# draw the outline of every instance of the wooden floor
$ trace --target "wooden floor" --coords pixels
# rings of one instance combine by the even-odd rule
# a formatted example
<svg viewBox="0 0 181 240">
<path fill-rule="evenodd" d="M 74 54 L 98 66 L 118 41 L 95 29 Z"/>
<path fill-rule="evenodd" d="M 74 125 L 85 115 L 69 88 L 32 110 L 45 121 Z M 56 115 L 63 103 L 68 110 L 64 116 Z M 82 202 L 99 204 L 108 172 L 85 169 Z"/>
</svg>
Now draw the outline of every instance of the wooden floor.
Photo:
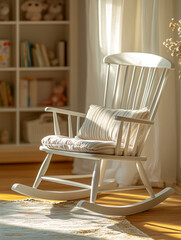
<svg viewBox="0 0 181 240">
<path fill-rule="evenodd" d="M 127 217 L 126 218 L 135 226 L 154 239 L 165 240 L 169 239 L 174 240 L 181 239 L 181 195 L 176 193 L 173 195 L 164 202 L 152 209 L 146 212 Z M 13 200 L 27 198 L 14 193 L 11 189 L 12 184 L 17 183 L 22 183 L 31 186 L 34 180 L 40 166 L 40 164 L 35 163 L 33 164 L 23 164 L 5 165 L 1 165 L 0 170 L 0 200 Z M 145 199 L 148 196 L 145 190 L 141 190 L 137 191 L 127 191 L 122 193 L 118 192 L 113 194 L 103 194 L 99 195 L 97 202 L 101 204 L 116 205 L 128 204 Z M 64 163 L 52 163 L 47 173 L 48 174 L 63 174 L 63 175 L 71 173 L 72 165 L 71 161 Z M 41 188 L 48 188 L 52 187 L 52 190 L 59 190 L 61 185 L 44 182 L 41 186 Z M 155 192 L 159 191 L 155 188 Z M 62 185 L 61 189 L 63 189 Z"/>
</svg>

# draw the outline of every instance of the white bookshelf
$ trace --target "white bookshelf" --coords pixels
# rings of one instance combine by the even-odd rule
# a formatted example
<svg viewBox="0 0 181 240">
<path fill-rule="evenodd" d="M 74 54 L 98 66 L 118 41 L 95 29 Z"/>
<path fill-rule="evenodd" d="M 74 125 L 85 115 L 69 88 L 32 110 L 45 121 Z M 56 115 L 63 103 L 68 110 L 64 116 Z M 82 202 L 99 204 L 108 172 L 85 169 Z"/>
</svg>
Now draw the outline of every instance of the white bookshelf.
<svg viewBox="0 0 181 240">
<path fill-rule="evenodd" d="M 11 66 L 7 68 L 0 68 L 0 80 L 9 83 L 13 85 L 14 95 L 13 97 L 14 101 L 13 107 L 0 107 L 0 131 L 7 128 L 10 138 L 9 144 L 0 144 L 0 150 L 7 149 L 8 145 L 11 148 L 27 146 L 33 146 L 23 141 L 22 137 L 22 122 L 29 117 L 34 116 L 38 116 L 44 112 L 44 106 L 22 108 L 20 105 L 20 89 L 19 87 L 21 78 L 26 77 L 45 78 L 47 77 L 55 79 L 56 83 L 62 80 L 67 80 L 67 96 L 68 100 L 65 108 L 71 108 L 76 109 L 76 68 L 76 61 L 75 57 L 76 51 L 76 40 L 75 36 L 76 32 L 76 10 L 77 0 L 65 0 L 65 19 L 62 21 L 28 21 L 24 19 L 20 7 L 24 0 L 9 0 L 11 8 L 10 19 L 9 21 L 0 21 L 0 40 L 7 39 L 11 41 Z M 21 67 L 20 62 L 20 43 L 24 40 L 28 40 L 33 43 L 43 43 L 50 49 L 55 50 L 55 46 L 58 41 L 63 40 L 67 42 L 66 60 L 66 66 L 46 67 Z"/>
</svg>

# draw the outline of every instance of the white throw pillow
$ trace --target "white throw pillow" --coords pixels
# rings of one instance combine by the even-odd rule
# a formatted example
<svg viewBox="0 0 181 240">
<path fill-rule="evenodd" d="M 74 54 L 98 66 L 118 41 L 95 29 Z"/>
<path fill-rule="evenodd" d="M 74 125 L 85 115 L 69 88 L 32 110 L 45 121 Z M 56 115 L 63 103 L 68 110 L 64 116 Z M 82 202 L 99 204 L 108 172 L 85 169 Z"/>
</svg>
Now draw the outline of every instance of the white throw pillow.
<svg viewBox="0 0 181 240">
<path fill-rule="evenodd" d="M 129 117 L 137 119 L 148 119 L 149 117 L 149 111 L 146 107 L 142 109 L 136 110 L 135 110 L 113 109 L 95 105 L 91 105 L 88 111 L 84 122 L 78 133 L 77 137 L 79 138 L 93 140 L 114 141 L 118 140 L 117 139 L 120 123 L 120 121 L 115 121 L 115 116 L 120 116 Z M 133 145 L 134 139 L 138 124 L 132 124 L 131 132 L 130 141 Z M 123 143 L 126 137 L 128 124 L 126 123 L 124 124 L 123 133 Z"/>
</svg>

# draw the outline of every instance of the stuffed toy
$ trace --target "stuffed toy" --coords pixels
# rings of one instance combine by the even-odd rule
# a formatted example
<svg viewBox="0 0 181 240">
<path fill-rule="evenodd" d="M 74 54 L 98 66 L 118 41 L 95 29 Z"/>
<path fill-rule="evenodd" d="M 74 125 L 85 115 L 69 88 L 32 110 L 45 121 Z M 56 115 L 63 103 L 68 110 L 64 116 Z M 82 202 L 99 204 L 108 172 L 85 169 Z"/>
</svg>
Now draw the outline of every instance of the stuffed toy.
<svg viewBox="0 0 181 240">
<path fill-rule="evenodd" d="M 48 20 L 63 20 L 64 18 L 63 12 L 64 6 L 64 1 L 62 0 L 47 0 L 48 8 L 48 12 L 46 15 L 45 13 L 44 20 L 50 21 Z"/>
<path fill-rule="evenodd" d="M 53 91 L 51 98 L 47 100 L 43 101 L 43 105 L 48 106 L 53 106 L 60 107 L 65 106 L 66 102 L 67 102 L 66 93 L 67 84 L 66 81 L 61 81 L 60 83 L 56 85 Z"/>
<path fill-rule="evenodd" d="M 48 51 L 48 56 L 50 63 L 51 66 L 58 66 L 59 62 L 57 58 L 55 57 L 55 53 L 53 51 L 49 50 Z"/>
<path fill-rule="evenodd" d="M 0 2 L 0 21 L 8 21 L 9 19 L 10 7 L 8 3 L 6 2 Z"/>
<path fill-rule="evenodd" d="M 21 5 L 21 9 L 24 13 L 25 11 L 25 16 L 26 20 L 34 21 L 38 21 L 42 19 L 42 13 L 47 7 L 47 3 L 46 5 L 43 1 L 39 0 L 29 0 L 25 2 Z"/>
</svg>

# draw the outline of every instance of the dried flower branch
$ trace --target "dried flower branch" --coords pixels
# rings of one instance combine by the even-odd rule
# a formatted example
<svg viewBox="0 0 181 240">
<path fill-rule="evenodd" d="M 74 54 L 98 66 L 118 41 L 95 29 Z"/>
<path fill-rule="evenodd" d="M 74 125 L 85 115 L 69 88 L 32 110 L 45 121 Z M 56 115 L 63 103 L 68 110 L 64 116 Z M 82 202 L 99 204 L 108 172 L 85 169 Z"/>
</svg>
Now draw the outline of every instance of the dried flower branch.
<svg viewBox="0 0 181 240">
<path fill-rule="evenodd" d="M 175 41 L 171 38 L 167 39 L 163 42 L 163 45 L 167 48 L 168 48 L 171 53 L 171 56 L 177 56 L 178 58 L 178 62 L 180 66 L 181 64 L 181 41 Z M 181 18 L 178 22 L 174 22 L 174 18 L 172 18 L 170 23 L 169 26 L 171 29 L 172 27 L 172 31 L 173 33 L 176 29 L 177 30 L 178 36 L 180 39 L 181 37 Z M 181 81 L 181 72 L 179 72 L 179 78 Z"/>
</svg>

